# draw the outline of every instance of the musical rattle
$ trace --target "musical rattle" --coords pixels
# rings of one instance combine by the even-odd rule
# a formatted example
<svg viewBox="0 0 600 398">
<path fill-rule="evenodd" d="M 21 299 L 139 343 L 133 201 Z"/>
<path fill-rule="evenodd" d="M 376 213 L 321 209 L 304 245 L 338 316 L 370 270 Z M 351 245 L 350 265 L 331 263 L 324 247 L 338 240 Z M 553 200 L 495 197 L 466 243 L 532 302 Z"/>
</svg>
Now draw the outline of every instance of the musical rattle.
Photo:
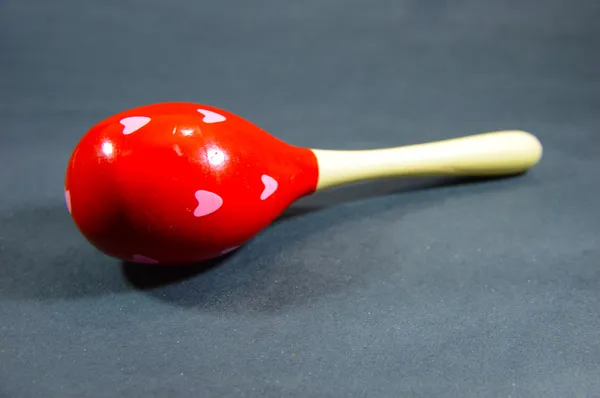
<svg viewBox="0 0 600 398">
<path fill-rule="evenodd" d="M 500 131 L 423 144 L 371 150 L 323 150 L 304 148 L 287 144 L 243 118 L 225 110 L 206 105 L 180 102 L 145 105 L 111 116 L 92 127 L 82 138 L 74 149 L 66 170 L 65 197 L 68 209 L 78 229 L 91 244 L 109 256 L 131 262 L 173 265 L 199 262 L 220 256 L 241 246 L 274 221 L 287 207 L 300 198 L 334 186 L 371 179 L 404 176 L 485 176 L 519 174 L 538 163 L 542 155 L 542 146 L 536 137 L 524 131 Z"/>
</svg>

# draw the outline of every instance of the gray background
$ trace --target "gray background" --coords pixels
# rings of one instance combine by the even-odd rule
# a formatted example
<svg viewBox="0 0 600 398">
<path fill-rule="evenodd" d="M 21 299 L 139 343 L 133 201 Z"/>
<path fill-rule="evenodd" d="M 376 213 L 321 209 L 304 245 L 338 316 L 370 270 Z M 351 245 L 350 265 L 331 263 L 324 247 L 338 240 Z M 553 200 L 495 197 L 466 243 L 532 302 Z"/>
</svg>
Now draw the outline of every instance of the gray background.
<svg viewBox="0 0 600 398">
<path fill-rule="evenodd" d="M 600 396 L 600 288 L 598 187 L 600 104 L 600 1 L 333 1 L 150 1 L 0 0 L 0 395 L 8 397 L 209 397 Z M 520 178 L 462 183 L 433 179 L 376 182 L 338 189 L 298 202 L 288 214 L 237 253 L 209 266 L 166 271 L 124 265 L 97 252 L 75 230 L 63 202 L 63 175 L 70 152 L 86 129 L 106 116 L 144 103 L 176 100 L 206 103 L 236 112 L 290 143 L 312 147 L 350 149 L 410 144 L 499 129 L 526 129 L 538 135 L 546 149 L 542 164 Z"/>
</svg>

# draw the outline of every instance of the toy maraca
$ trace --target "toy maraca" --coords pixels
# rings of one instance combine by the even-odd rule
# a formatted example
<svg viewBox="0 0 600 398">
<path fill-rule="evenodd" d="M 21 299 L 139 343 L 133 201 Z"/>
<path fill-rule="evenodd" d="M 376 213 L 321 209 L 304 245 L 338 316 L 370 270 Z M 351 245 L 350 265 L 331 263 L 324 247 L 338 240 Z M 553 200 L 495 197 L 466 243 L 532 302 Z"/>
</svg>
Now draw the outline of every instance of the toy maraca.
<svg viewBox="0 0 600 398">
<path fill-rule="evenodd" d="M 222 109 L 194 103 L 163 103 L 143 106 L 111 116 L 92 127 L 82 138 L 74 150 L 67 168 L 65 188 L 66 201 L 74 222 L 86 239 L 107 255 L 127 261 L 163 264 L 186 264 L 214 258 L 237 248 L 261 232 L 297 199 L 330 187 L 363 180 L 397 176 L 424 176 L 441 175 L 486 176 L 522 173 L 536 164 L 542 156 L 542 147 L 535 137 L 523 131 L 501 131 L 424 144 L 373 150 L 321 150 L 298 147 L 283 142 L 245 119 Z"/>
</svg>

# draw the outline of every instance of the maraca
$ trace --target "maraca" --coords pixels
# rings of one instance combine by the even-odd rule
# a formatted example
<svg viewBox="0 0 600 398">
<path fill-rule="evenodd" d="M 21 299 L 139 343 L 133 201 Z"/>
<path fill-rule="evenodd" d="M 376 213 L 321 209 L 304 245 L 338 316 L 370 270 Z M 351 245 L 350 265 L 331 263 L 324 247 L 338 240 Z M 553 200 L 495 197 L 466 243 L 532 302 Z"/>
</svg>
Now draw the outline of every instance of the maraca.
<svg viewBox="0 0 600 398">
<path fill-rule="evenodd" d="M 371 179 L 400 176 L 485 176 L 519 174 L 538 163 L 542 155 L 542 146 L 536 137 L 524 131 L 499 131 L 416 145 L 366 150 L 323 150 L 304 148 L 288 144 L 241 117 L 222 109 L 195 103 L 163 103 L 137 107 L 109 117 L 95 125 L 82 137 L 72 154 L 66 172 L 65 195 L 68 208 L 77 227 L 87 240 L 106 255 L 127 261 L 170 265 L 194 263 L 220 256 L 239 247 L 254 237 L 281 215 L 287 207 L 300 198 L 334 186 Z"/>
</svg>

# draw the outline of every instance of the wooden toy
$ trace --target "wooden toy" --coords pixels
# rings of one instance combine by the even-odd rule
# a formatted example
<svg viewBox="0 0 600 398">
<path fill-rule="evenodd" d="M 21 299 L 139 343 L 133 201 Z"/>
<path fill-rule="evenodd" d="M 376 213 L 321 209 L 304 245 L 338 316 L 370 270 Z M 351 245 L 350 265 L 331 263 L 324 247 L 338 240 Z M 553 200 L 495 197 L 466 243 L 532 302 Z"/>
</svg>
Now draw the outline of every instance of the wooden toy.
<svg viewBox="0 0 600 398">
<path fill-rule="evenodd" d="M 536 137 L 524 131 L 501 131 L 423 144 L 372 150 L 317 150 L 289 145 L 241 117 L 222 109 L 195 103 L 162 103 L 137 107 L 109 117 L 92 127 L 82 138 L 73 151 L 66 171 L 65 196 L 69 211 L 77 227 L 88 241 L 107 255 L 127 261 L 171 265 L 193 263 L 220 256 L 239 247 L 263 230 L 297 199 L 324 189 L 349 183 L 377 178 L 444 175 L 481 176 L 519 174 L 532 167 L 542 158 L 542 146 Z"/>
</svg>

